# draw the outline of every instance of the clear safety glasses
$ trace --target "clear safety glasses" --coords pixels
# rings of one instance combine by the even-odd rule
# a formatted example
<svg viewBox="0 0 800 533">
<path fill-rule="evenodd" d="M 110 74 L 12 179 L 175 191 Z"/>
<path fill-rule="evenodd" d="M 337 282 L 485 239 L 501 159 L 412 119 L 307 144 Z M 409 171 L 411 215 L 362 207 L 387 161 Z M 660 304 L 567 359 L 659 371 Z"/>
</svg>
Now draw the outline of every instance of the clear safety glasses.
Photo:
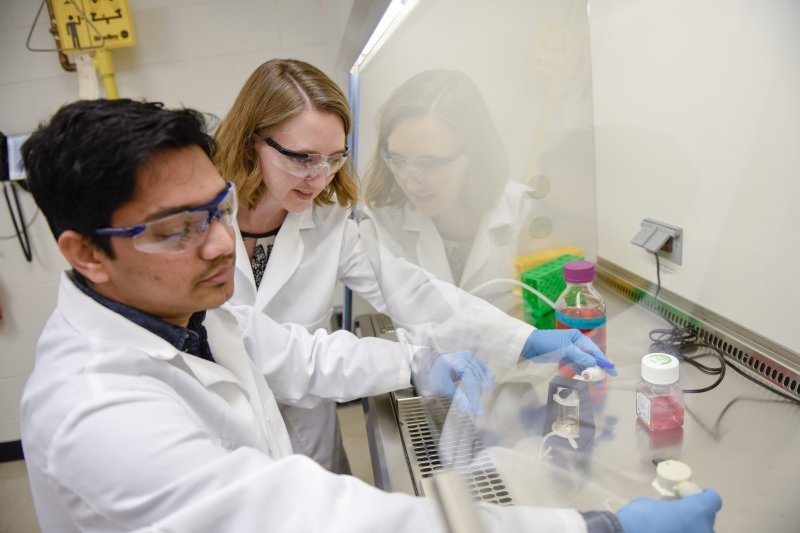
<svg viewBox="0 0 800 533">
<path fill-rule="evenodd" d="M 343 153 L 326 156 L 315 153 L 307 153 L 291 151 L 281 146 L 271 138 L 262 138 L 266 144 L 277 151 L 283 156 L 277 160 L 279 168 L 298 178 L 305 179 L 312 179 L 323 171 L 325 178 L 329 180 L 346 164 L 349 154 L 349 150 L 347 147 Z"/>
<path fill-rule="evenodd" d="M 460 149 L 454 153 L 447 156 L 435 156 L 415 158 L 408 158 L 390 153 L 386 148 L 380 149 L 380 155 L 396 179 L 403 182 L 407 180 L 410 173 L 413 173 L 416 180 L 424 184 L 429 184 L 444 180 L 448 177 L 443 171 L 450 164 L 455 161 L 463 155 L 463 149 Z"/>
<path fill-rule="evenodd" d="M 213 220 L 217 220 L 226 227 L 232 227 L 237 211 L 236 191 L 232 182 L 228 181 L 225 189 L 207 204 L 195 207 L 142 224 L 123 228 L 103 228 L 93 231 L 98 235 L 131 238 L 134 246 L 137 250 L 147 253 L 180 253 L 196 248 L 202 244 Z"/>
</svg>

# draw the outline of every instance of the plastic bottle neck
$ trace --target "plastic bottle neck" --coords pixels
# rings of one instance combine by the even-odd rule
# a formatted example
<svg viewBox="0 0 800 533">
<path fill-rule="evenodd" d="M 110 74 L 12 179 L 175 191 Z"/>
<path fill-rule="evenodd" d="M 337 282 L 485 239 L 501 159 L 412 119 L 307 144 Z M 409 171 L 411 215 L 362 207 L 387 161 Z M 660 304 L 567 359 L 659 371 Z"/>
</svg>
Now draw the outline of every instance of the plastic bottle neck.
<svg viewBox="0 0 800 533">
<path fill-rule="evenodd" d="M 591 282 L 585 283 L 568 283 L 564 290 L 556 301 L 557 308 L 565 306 L 595 308 L 600 307 L 605 309 L 605 303 L 602 297 L 593 286 Z"/>
</svg>

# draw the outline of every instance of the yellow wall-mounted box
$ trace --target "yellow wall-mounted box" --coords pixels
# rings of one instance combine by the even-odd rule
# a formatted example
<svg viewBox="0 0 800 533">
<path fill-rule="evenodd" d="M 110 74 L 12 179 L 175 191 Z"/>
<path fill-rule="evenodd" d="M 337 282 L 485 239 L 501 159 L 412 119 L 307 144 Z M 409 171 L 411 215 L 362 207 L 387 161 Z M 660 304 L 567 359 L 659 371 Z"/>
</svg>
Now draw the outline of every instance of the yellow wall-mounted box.
<svg viewBox="0 0 800 533">
<path fill-rule="evenodd" d="M 110 49 L 135 46 L 135 35 L 131 16 L 127 0 L 50 0 L 57 27 L 61 49 L 65 53 L 79 53 L 96 48 L 103 47 Z"/>
</svg>

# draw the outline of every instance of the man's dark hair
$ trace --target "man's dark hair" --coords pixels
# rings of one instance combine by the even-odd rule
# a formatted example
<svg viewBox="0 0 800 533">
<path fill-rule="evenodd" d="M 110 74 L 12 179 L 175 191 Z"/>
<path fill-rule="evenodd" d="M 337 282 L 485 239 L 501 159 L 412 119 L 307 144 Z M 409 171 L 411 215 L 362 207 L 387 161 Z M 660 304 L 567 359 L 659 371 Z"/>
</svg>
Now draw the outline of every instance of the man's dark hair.
<svg viewBox="0 0 800 533">
<path fill-rule="evenodd" d="M 21 148 L 24 167 L 31 192 L 47 220 L 56 240 L 64 230 L 73 230 L 88 237 L 110 257 L 114 257 L 108 237 L 95 235 L 93 230 L 110 226 L 112 214 L 135 196 L 137 172 L 156 156 L 168 150 L 199 146 L 209 157 L 213 156 L 214 140 L 206 131 L 206 116 L 191 109 L 168 110 L 161 103 L 136 101 L 128 99 L 106 100 L 78 100 L 59 109 L 47 124 L 41 125 L 27 140 Z"/>
</svg>

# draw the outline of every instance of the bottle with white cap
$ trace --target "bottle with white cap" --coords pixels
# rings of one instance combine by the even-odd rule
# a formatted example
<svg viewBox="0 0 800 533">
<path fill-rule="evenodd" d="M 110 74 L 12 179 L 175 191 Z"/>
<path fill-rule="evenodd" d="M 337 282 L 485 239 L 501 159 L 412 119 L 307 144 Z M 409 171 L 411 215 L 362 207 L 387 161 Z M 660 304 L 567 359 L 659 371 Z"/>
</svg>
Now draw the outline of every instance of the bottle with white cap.
<svg viewBox="0 0 800 533">
<path fill-rule="evenodd" d="M 643 356 L 641 364 L 641 382 L 637 385 L 636 394 L 636 411 L 638 416 L 650 431 L 659 431 L 682 427 L 684 419 L 684 405 L 683 390 L 678 386 L 679 376 L 679 362 L 673 355 L 662 353 L 653 353 Z"/>
</svg>

